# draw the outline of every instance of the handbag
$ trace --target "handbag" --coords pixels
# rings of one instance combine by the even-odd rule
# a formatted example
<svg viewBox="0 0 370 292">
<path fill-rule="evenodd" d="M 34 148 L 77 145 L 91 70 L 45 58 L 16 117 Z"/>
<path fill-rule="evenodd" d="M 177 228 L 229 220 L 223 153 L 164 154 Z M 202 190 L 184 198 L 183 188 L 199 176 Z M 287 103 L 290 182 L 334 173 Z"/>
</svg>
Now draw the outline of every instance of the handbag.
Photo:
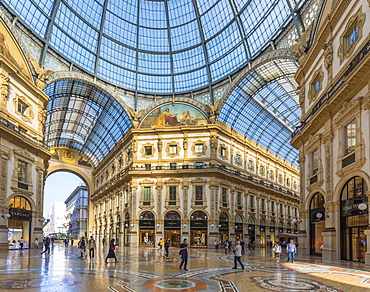
<svg viewBox="0 0 370 292">
<path fill-rule="evenodd" d="M 111 250 L 115 250 L 115 246 L 113 246 L 112 245 Z"/>
</svg>

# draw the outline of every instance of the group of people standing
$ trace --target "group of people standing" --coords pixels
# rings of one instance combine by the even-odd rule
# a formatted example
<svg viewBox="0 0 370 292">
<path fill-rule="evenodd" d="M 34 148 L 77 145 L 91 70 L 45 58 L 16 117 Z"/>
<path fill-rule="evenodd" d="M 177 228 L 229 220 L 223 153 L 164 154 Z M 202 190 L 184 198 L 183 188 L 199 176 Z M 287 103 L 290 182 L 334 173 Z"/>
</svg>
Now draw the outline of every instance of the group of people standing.
<svg viewBox="0 0 370 292">
<path fill-rule="evenodd" d="M 290 238 L 289 243 L 284 242 L 280 244 L 279 242 L 275 243 L 274 250 L 275 256 L 278 263 L 280 262 L 281 255 L 282 255 L 283 248 L 287 248 L 286 249 L 288 256 L 287 262 L 291 261 L 293 264 L 295 261 L 295 256 L 297 252 L 297 243 L 294 242 L 292 238 L 291 240 Z"/>
</svg>

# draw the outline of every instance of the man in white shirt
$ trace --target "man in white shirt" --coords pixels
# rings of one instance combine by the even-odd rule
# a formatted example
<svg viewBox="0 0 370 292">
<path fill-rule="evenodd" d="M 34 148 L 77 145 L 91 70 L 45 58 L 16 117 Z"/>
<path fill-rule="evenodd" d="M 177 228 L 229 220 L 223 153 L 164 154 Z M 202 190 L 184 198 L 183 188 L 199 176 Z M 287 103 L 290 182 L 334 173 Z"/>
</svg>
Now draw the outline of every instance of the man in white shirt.
<svg viewBox="0 0 370 292">
<path fill-rule="evenodd" d="M 287 245 L 288 258 L 287 262 L 289 262 L 291 258 L 292 263 L 294 263 L 295 257 L 295 255 L 297 251 L 296 245 L 293 241 L 292 238 L 289 243 Z"/>
<path fill-rule="evenodd" d="M 244 266 L 242 262 L 241 261 L 242 252 L 242 248 L 240 244 L 240 241 L 237 241 L 235 246 L 234 249 L 235 254 L 234 257 L 234 267 L 231 269 L 237 269 L 237 263 L 238 261 L 242 268 L 242 270 L 244 270 Z"/>
<path fill-rule="evenodd" d="M 18 240 L 20 245 L 20 250 L 23 250 L 24 242 L 24 240 L 22 236 L 21 239 Z"/>
</svg>

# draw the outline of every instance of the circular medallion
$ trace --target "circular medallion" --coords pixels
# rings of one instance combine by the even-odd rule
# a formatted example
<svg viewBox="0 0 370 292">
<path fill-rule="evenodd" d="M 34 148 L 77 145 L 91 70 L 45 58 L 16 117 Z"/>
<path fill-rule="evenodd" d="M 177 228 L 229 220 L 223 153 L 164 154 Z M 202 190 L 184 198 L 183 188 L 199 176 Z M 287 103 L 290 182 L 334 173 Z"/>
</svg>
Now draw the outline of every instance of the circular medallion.
<svg viewBox="0 0 370 292">
<path fill-rule="evenodd" d="M 196 284 L 193 282 L 187 280 L 183 280 L 179 279 L 180 280 L 169 279 L 171 280 L 165 280 L 159 281 L 154 284 L 154 286 L 161 288 L 177 290 L 188 289 L 186 288 L 191 288 L 195 287 Z"/>
</svg>

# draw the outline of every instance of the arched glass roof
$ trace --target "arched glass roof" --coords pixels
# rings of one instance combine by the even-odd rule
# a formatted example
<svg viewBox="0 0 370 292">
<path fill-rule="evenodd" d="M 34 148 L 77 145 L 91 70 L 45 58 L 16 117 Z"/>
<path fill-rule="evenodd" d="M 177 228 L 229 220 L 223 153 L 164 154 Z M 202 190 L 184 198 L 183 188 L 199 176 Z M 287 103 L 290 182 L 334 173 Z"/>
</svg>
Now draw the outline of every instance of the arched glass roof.
<svg viewBox="0 0 370 292">
<path fill-rule="evenodd" d="M 44 139 L 48 143 L 50 147 L 65 147 L 77 150 L 81 153 L 95 166 L 101 161 L 131 127 L 131 121 L 121 106 L 109 95 L 100 89 L 90 84 L 76 80 L 61 80 L 51 84 L 45 89 L 45 93 L 50 97 L 47 109 L 48 113 L 46 123 L 45 135 Z"/>
<path fill-rule="evenodd" d="M 32 29 L 44 44 L 39 63 L 44 63 L 46 51 L 52 48 L 76 65 L 92 75 L 124 88 L 140 92 L 159 93 L 172 93 L 187 92 L 213 84 L 239 69 L 268 46 L 270 41 L 276 38 L 282 30 L 298 12 L 305 0 L 119 0 L 106 0 L 102 1 L 90 0 L 3 0 L 2 2 L 27 26 Z"/>
<path fill-rule="evenodd" d="M 290 145 L 291 135 L 296 126 L 300 123 L 301 112 L 298 101 L 297 89 L 297 84 L 294 79 L 294 75 L 297 69 L 297 65 L 294 61 L 288 60 L 275 60 L 268 62 L 249 73 L 234 89 L 226 101 L 219 115 L 219 120 L 223 122 L 239 132 L 262 146 L 293 164 L 297 166 L 298 151 Z"/>
</svg>

